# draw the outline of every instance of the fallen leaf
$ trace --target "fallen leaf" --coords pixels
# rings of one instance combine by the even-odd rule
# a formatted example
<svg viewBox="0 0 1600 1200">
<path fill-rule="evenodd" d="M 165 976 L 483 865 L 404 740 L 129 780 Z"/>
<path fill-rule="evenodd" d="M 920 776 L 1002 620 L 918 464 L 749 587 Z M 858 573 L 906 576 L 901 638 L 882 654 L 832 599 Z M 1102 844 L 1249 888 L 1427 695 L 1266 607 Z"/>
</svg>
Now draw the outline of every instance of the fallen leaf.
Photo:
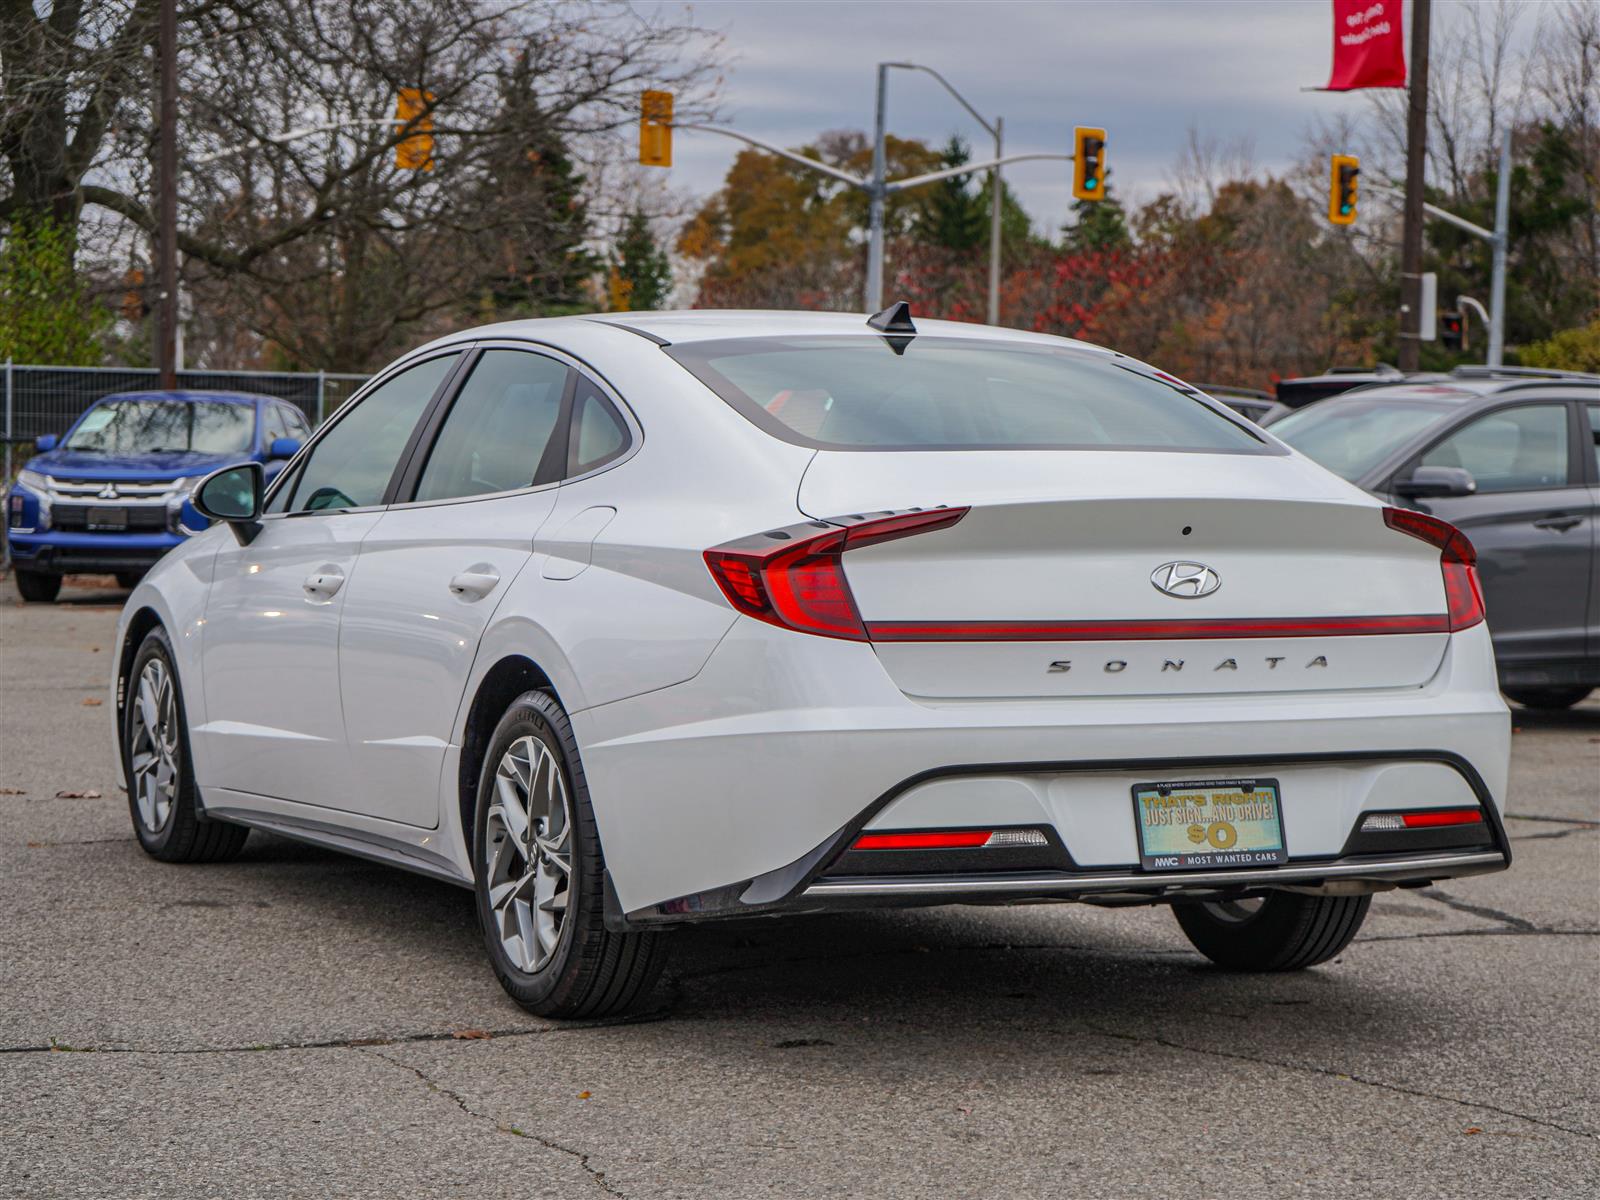
<svg viewBox="0 0 1600 1200">
<path fill-rule="evenodd" d="M 1466 1128 L 1463 1132 L 1464 1136 L 1468 1136 L 1477 1135 L 1483 1133 L 1483 1128 L 1474 1126 Z"/>
<path fill-rule="evenodd" d="M 27 794 L 24 789 L 7 787 L 0 787 L 0 796 L 18 796 Z"/>
<path fill-rule="evenodd" d="M 82 706 L 89 707 L 95 707 L 100 706 L 104 703 L 100 698 L 92 697 L 86 697 L 82 702 Z"/>
<path fill-rule="evenodd" d="M 101 647 L 97 646 L 90 647 L 91 652 L 95 652 L 96 653 L 100 652 L 100 648 Z"/>
<path fill-rule="evenodd" d="M 29 848 L 44 848 L 45 843 L 37 841 L 28 841 L 25 845 Z"/>
<path fill-rule="evenodd" d="M 480 1029 L 464 1029 L 453 1031 L 451 1035 L 454 1040 L 487 1040 L 493 1036 L 490 1032 Z"/>
<path fill-rule="evenodd" d="M 584 1100 L 591 1098 L 591 1092 L 586 1090 L 579 1093 L 577 1098 Z"/>
<path fill-rule="evenodd" d="M 99 790 L 89 789 L 80 791 L 70 790 L 58 791 L 54 797 L 59 799 L 94 799 L 103 797 Z"/>
</svg>

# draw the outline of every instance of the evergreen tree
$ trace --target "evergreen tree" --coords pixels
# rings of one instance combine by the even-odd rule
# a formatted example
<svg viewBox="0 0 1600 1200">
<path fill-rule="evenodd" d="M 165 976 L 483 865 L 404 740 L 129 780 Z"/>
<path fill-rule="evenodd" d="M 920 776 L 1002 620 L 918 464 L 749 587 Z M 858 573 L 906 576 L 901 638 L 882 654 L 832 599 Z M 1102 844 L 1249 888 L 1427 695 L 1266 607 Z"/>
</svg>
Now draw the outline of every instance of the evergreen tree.
<svg viewBox="0 0 1600 1200">
<path fill-rule="evenodd" d="M 636 207 L 629 215 L 616 245 L 612 265 L 612 289 L 611 308 L 615 311 L 651 311 L 661 307 L 671 289 L 671 270 L 666 252 L 657 242 L 643 211 Z"/>
<path fill-rule="evenodd" d="M 962 174 L 942 180 L 928 187 L 927 207 L 922 223 L 925 242 L 952 250 L 971 250 L 986 244 L 989 230 L 988 209 L 970 189 L 971 174 Z M 969 149 L 960 136 L 952 136 L 941 153 L 940 168 L 957 167 L 971 160 Z"/>
<path fill-rule="evenodd" d="M 1074 222 L 1063 227 L 1066 249 L 1076 252 L 1119 250 L 1129 248 L 1132 243 L 1123 206 L 1111 193 L 1111 171 L 1106 171 L 1103 198 L 1098 200 L 1074 200 L 1073 207 Z"/>
</svg>

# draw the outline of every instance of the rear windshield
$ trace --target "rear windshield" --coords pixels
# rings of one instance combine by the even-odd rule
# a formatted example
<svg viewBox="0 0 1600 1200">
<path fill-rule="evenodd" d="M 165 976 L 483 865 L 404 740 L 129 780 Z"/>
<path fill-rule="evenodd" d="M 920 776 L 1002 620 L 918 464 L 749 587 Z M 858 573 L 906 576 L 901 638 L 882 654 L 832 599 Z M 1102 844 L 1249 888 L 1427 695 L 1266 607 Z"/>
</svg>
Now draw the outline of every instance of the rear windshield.
<svg viewBox="0 0 1600 1200">
<path fill-rule="evenodd" d="M 853 450 L 1033 449 L 1176 450 L 1245 453 L 1279 453 L 1235 418 L 1208 405 L 1194 390 L 1127 361 L 1096 352 L 1036 345 L 920 336 L 911 339 L 859 336 L 734 339 L 669 346 L 665 351 L 749 419 L 776 437 L 816 448 Z"/>
<path fill-rule="evenodd" d="M 1357 481 L 1416 435 L 1442 419 L 1452 408 L 1424 403 L 1397 403 L 1393 400 L 1332 398 L 1318 402 L 1281 418 L 1271 426 L 1274 435 L 1348 481 Z"/>
</svg>

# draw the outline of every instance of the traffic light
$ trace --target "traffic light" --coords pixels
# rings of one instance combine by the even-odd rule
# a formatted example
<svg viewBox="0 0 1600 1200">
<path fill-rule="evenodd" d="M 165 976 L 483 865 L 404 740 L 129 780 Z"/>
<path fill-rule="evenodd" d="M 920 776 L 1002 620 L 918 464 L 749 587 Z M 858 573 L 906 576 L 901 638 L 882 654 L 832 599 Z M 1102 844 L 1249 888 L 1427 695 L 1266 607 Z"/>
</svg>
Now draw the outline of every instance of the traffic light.
<svg viewBox="0 0 1600 1200">
<path fill-rule="evenodd" d="M 1466 326 L 1464 315 L 1461 311 L 1442 311 L 1439 315 L 1439 326 L 1440 340 L 1445 348 L 1454 351 L 1467 349 Z"/>
<path fill-rule="evenodd" d="M 672 166 L 672 142 L 673 96 L 671 92 L 647 90 L 642 96 L 639 148 L 639 161 L 642 165 L 668 167 Z"/>
<path fill-rule="evenodd" d="M 1357 178 L 1359 174 L 1359 160 L 1355 155 L 1335 155 L 1331 156 L 1331 171 L 1328 216 L 1330 222 L 1339 225 L 1350 225 L 1355 222 L 1357 211 Z"/>
<path fill-rule="evenodd" d="M 1102 128 L 1075 127 L 1073 194 L 1076 199 L 1094 201 L 1103 199 L 1105 190 L 1105 171 L 1104 164 L 1106 131 Z"/>
<path fill-rule="evenodd" d="M 396 164 L 397 169 L 433 171 L 434 167 L 433 151 L 434 147 L 433 122 L 430 106 L 435 98 L 432 93 L 419 88 L 401 88 L 398 95 L 395 115 L 397 124 L 403 127 L 410 127 L 413 131 L 395 144 Z"/>
</svg>

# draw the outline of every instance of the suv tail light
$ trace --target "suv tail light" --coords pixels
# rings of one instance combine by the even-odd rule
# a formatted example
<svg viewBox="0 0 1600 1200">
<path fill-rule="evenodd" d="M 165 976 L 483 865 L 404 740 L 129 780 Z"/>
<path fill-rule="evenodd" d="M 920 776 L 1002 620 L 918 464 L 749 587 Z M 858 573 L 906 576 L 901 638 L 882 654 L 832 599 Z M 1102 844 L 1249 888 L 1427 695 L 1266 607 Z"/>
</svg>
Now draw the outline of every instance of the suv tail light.
<svg viewBox="0 0 1600 1200">
<path fill-rule="evenodd" d="M 863 642 L 869 638 L 845 578 L 840 558 L 849 550 L 951 526 L 967 514 L 969 507 L 909 511 L 871 518 L 843 526 L 815 522 L 758 535 L 706 551 L 704 557 L 711 574 L 731 604 L 742 613 L 777 626 L 801 632 Z"/>
<path fill-rule="evenodd" d="M 1485 609 L 1476 562 L 1476 552 L 1469 539 L 1456 527 L 1435 517 L 1409 510 L 1386 507 L 1383 511 L 1384 521 L 1390 528 L 1417 538 L 1440 549 L 1442 574 L 1447 604 L 1448 625 L 1451 632 L 1471 627 L 1485 619 Z"/>
</svg>

